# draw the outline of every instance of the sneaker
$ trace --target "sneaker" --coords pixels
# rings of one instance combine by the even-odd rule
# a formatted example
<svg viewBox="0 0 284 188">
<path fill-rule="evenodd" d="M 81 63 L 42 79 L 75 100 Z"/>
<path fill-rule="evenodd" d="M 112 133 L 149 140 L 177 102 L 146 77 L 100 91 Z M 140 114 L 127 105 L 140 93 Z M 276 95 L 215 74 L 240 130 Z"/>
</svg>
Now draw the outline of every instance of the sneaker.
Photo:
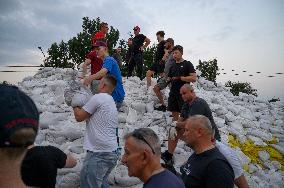
<svg viewBox="0 0 284 188">
<path fill-rule="evenodd" d="M 166 151 L 161 154 L 161 158 L 165 163 L 166 164 L 172 166 L 174 163 L 173 159 L 173 155 L 171 154 L 166 150 Z"/>
<path fill-rule="evenodd" d="M 156 110 L 166 112 L 167 108 L 165 105 L 162 105 L 158 107 L 153 108 Z"/>
</svg>

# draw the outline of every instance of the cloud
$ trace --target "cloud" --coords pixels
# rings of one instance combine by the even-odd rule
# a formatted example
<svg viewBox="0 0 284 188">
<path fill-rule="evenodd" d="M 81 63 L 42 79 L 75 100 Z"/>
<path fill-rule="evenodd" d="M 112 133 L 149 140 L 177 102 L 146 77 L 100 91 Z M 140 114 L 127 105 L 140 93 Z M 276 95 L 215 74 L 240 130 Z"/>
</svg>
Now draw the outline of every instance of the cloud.
<svg viewBox="0 0 284 188">
<path fill-rule="evenodd" d="M 82 17 L 87 16 L 92 19 L 99 17 L 119 30 L 121 34 L 121 37 L 126 38 L 129 31 L 132 31 L 133 26 L 138 23 L 148 28 L 148 24 L 132 10 L 127 7 L 125 2 L 112 0 L 108 1 L 99 0 L 95 1 L 89 0 L 90 1 L 48 0 L 43 1 L 31 0 L 24 0 L 26 1 L 14 0 L 4 1 L 0 0 L 0 25 L 1 23 L 0 32 L 0 65 L 10 64 L 11 62 L 41 64 L 41 59 L 31 58 L 34 55 L 26 52 L 29 51 L 38 50 L 37 47 L 42 46 L 45 52 L 53 42 L 67 41 L 81 31 Z"/>
</svg>

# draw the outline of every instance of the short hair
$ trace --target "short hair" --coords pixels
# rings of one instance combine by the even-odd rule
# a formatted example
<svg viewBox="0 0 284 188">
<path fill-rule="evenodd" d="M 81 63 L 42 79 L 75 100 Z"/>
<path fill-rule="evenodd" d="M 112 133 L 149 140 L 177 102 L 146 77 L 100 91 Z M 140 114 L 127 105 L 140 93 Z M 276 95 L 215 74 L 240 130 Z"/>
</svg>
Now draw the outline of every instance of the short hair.
<svg viewBox="0 0 284 188">
<path fill-rule="evenodd" d="M 204 129 L 206 130 L 207 134 L 211 136 L 215 134 L 215 131 L 214 131 L 210 121 L 206 116 L 202 115 L 192 115 L 194 116 L 190 116 L 187 120 L 188 121 L 197 121 L 203 128 Z"/>
<path fill-rule="evenodd" d="M 105 22 L 100 23 L 100 27 L 99 25 L 100 29 L 105 26 L 109 24 Z"/>
<path fill-rule="evenodd" d="M 183 47 L 181 45 L 177 45 L 173 47 L 172 51 L 178 50 L 179 51 L 182 53 L 183 53 Z"/>
<path fill-rule="evenodd" d="M 159 36 L 164 37 L 165 33 L 164 31 L 159 31 L 155 34 L 157 35 L 161 35 Z"/>
<path fill-rule="evenodd" d="M 112 75 L 107 75 L 103 77 L 104 81 L 105 84 L 112 90 L 114 90 L 117 84 L 117 79 Z"/>
<path fill-rule="evenodd" d="M 165 41 L 171 43 L 173 46 L 174 44 L 174 39 L 173 38 L 169 38 Z"/>
<path fill-rule="evenodd" d="M 141 128 L 134 130 L 135 131 L 129 133 L 124 136 L 124 140 L 128 139 L 130 137 L 134 138 L 137 143 L 145 146 L 146 145 L 151 148 L 155 153 L 153 154 L 160 156 L 161 154 L 161 146 L 159 137 L 157 135 L 152 129 L 148 128 Z M 144 141 L 132 135 L 139 133 L 148 143 L 148 144 Z"/>
<path fill-rule="evenodd" d="M 189 83 L 186 83 L 182 86 L 188 89 L 189 90 L 194 90 L 193 86 Z"/>
</svg>

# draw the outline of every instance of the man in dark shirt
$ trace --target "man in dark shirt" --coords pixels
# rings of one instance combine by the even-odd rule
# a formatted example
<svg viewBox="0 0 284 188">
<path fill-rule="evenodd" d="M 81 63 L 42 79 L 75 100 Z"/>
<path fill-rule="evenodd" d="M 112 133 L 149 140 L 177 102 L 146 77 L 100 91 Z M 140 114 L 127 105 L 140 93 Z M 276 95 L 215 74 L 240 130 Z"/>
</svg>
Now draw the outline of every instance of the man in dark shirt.
<svg viewBox="0 0 284 188">
<path fill-rule="evenodd" d="M 157 73 L 157 74 L 165 72 L 164 71 L 164 64 L 165 63 L 161 62 L 163 57 L 165 53 L 165 47 L 166 41 L 164 39 L 164 35 L 165 35 L 164 31 L 158 31 L 156 34 L 158 42 L 157 49 L 155 55 L 155 61 L 148 71 L 146 73 L 147 83 L 147 87 L 148 89 L 151 85 L 151 78 L 153 75 L 153 74 Z"/>
<path fill-rule="evenodd" d="M 150 44 L 150 39 L 145 36 L 146 35 L 140 34 L 140 28 L 139 26 L 135 26 L 133 30 L 134 30 L 134 35 L 135 35 L 132 41 L 132 52 L 133 54 L 128 66 L 128 72 L 127 77 L 131 77 L 135 66 L 137 66 L 137 73 L 138 77 L 142 80 L 143 79 L 142 75 L 143 69 L 143 52 L 146 47 Z"/>
<path fill-rule="evenodd" d="M 177 121 L 183 104 L 183 99 L 182 101 L 181 95 L 179 91 L 183 84 L 187 83 L 194 82 L 198 79 L 197 78 L 194 67 L 191 62 L 184 60 L 182 56 L 183 54 L 183 47 L 179 45 L 175 45 L 172 51 L 175 62 L 170 69 L 168 76 L 168 80 L 171 81 L 171 87 L 168 100 L 168 111 L 172 111 L 173 121 Z"/>
<path fill-rule="evenodd" d="M 125 142 L 125 152 L 123 156 L 121 161 L 128 167 L 128 175 L 131 176 L 138 177 L 144 184 L 143 188 L 184 188 L 184 185 L 180 178 L 177 177 L 172 173 L 161 166 L 160 161 L 161 148 L 160 141 L 158 137 L 152 129 L 146 128 L 141 128 L 133 131 L 124 136 Z"/>
<path fill-rule="evenodd" d="M 214 131 L 208 118 L 202 115 L 194 115 L 189 118 L 186 122 L 184 135 L 184 139 L 187 145 L 194 150 L 194 154 L 191 155 L 186 163 L 180 167 L 181 176 L 186 187 L 195 188 L 211 187 L 226 188 L 232 188 L 234 185 L 234 175 L 232 167 L 223 155 L 215 146 L 211 141 Z"/>
<path fill-rule="evenodd" d="M 54 188 L 56 183 L 57 169 L 60 168 L 71 168 L 77 165 L 76 159 L 70 154 L 66 155 L 63 151 L 53 146 L 37 146 L 31 145 L 33 146 L 29 146 L 28 151 L 23 161 L 21 170 L 22 178 L 25 184 L 29 186 L 33 186 L 43 188 Z"/>
<path fill-rule="evenodd" d="M 167 163 L 173 163 L 173 154 L 177 145 L 179 139 L 183 140 L 182 136 L 184 132 L 185 122 L 186 119 L 194 115 L 203 115 L 207 117 L 210 121 L 215 133 L 215 139 L 219 141 L 221 140 L 220 134 L 218 129 L 214 121 L 211 110 L 210 110 L 209 106 L 205 100 L 197 97 L 192 86 L 188 83 L 183 85 L 180 89 L 180 93 L 184 102 L 185 102 L 182 107 L 181 113 L 179 118 L 176 124 L 175 130 L 170 129 L 173 131 L 177 131 L 177 135 L 173 138 L 170 137 L 168 141 L 168 150 L 165 151 L 162 155 L 162 159 Z"/>
</svg>

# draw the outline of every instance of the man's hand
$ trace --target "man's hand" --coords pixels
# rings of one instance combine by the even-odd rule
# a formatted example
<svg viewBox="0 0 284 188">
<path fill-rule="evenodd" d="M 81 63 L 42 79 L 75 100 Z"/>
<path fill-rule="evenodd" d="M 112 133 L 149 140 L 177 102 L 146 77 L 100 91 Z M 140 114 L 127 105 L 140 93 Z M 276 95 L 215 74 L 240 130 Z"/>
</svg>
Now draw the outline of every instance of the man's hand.
<svg viewBox="0 0 284 188">
<path fill-rule="evenodd" d="M 176 123 L 177 122 L 173 122 L 171 125 L 170 129 L 169 130 L 169 139 L 174 140 L 175 140 L 177 136 Z"/>
<path fill-rule="evenodd" d="M 145 48 L 146 47 L 142 46 L 138 49 L 141 49 L 139 50 L 143 52 Z"/>
<path fill-rule="evenodd" d="M 84 85 L 89 86 L 91 84 L 92 80 L 93 80 L 91 76 L 86 77 L 84 79 L 84 83 L 83 81 Z"/>
</svg>

